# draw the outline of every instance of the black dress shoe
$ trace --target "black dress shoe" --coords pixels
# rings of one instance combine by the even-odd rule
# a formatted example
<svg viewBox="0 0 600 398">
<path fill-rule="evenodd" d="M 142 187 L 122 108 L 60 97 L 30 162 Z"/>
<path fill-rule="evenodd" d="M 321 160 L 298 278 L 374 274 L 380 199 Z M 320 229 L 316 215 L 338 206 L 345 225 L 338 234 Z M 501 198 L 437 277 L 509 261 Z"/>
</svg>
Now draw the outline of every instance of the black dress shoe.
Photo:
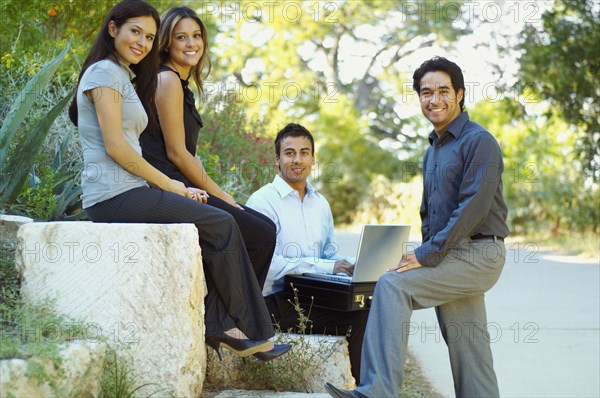
<svg viewBox="0 0 600 398">
<path fill-rule="evenodd" d="M 253 354 L 256 358 L 264 362 L 269 361 L 278 357 L 288 352 L 292 348 L 292 344 L 276 344 L 272 350 L 264 352 L 257 352 Z"/>
<path fill-rule="evenodd" d="M 336 398 L 367 398 L 366 396 L 358 392 L 354 391 L 343 390 L 338 388 L 334 386 L 330 383 L 326 383 L 325 386 L 326 391 L 333 397 Z"/>
</svg>

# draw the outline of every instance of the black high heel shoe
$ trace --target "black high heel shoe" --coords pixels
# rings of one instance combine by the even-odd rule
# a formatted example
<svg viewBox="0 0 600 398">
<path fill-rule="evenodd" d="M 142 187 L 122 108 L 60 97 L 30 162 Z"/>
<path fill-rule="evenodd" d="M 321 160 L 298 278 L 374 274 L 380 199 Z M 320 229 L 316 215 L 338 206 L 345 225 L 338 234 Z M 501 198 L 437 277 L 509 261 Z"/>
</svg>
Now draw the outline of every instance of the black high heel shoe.
<svg viewBox="0 0 600 398">
<path fill-rule="evenodd" d="M 207 335 L 205 339 L 206 343 L 216 351 L 220 360 L 222 360 L 220 348 L 224 348 L 230 351 L 241 358 L 249 356 L 266 349 L 273 344 L 267 340 L 259 340 L 237 339 L 230 336 L 224 333 L 220 335 Z"/>
<path fill-rule="evenodd" d="M 272 350 L 264 352 L 257 352 L 253 354 L 256 358 L 262 361 L 266 362 L 281 356 L 286 353 L 292 348 L 292 344 L 276 344 Z"/>
<path fill-rule="evenodd" d="M 219 336 L 210 335 L 206 335 L 205 338 L 205 343 L 216 351 L 218 357 L 220 362 L 222 361 L 222 357 L 220 349 L 220 340 Z"/>
</svg>

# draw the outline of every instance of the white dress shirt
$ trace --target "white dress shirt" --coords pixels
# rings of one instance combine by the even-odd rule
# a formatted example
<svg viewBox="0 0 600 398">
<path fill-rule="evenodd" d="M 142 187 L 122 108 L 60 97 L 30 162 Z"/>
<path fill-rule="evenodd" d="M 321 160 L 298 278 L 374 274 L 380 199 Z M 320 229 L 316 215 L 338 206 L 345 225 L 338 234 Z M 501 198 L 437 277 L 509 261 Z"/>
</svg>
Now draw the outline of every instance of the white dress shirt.
<svg viewBox="0 0 600 398">
<path fill-rule="evenodd" d="M 332 273 L 336 261 L 344 257 L 337 256 L 338 248 L 334 238 L 334 228 L 331 210 L 327 200 L 307 181 L 307 193 L 302 201 L 298 192 L 277 175 L 272 183 L 267 184 L 251 195 L 246 205 L 268 216 L 276 225 L 276 246 L 263 291 L 264 297 L 283 290 L 283 279 L 286 274 L 301 274 L 306 272 L 321 273 Z"/>
</svg>

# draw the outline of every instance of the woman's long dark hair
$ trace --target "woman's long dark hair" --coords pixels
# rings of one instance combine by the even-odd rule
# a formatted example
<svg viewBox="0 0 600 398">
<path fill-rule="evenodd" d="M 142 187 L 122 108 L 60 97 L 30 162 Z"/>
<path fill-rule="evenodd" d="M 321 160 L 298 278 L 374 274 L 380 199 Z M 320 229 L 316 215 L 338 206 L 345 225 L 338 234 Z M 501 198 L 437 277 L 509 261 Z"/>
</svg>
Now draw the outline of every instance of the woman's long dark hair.
<svg viewBox="0 0 600 398">
<path fill-rule="evenodd" d="M 77 126 L 78 122 L 77 95 L 77 89 L 82 76 L 89 66 L 101 60 L 108 59 L 118 62 L 115 53 L 114 38 L 110 36 L 108 27 L 110 21 L 114 21 L 117 28 L 121 27 L 128 19 L 137 17 L 150 16 L 155 20 L 158 32 L 160 25 L 160 18 L 155 8 L 144 0 L 121 0 L 110 12 L 104 21 L 101 29 L 80 73 L 74 97 L 69 109 L 69 116 L 72 122 Z M 153 43 L 151 50 L 139 63 L 130 65 L 130 69 L 136 74 L 136 91 L 149 117 L 151 119 L 155 111 L 154 98 L 157 85 L 157 76 L 159 64 L 159 52 L 157 43 Z"/>
</svg>

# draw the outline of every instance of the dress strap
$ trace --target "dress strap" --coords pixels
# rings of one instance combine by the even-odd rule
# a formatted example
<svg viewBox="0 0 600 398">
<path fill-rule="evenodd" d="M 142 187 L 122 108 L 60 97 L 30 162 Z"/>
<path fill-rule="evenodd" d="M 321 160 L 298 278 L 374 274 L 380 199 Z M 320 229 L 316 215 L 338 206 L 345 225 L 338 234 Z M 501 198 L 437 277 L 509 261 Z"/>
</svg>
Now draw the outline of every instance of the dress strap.
<svg viewBox="0 0 600 398">
<path fill-rule="evenodd" d="M 181 81 L 181 77 L 177 71 L 173 69 L 166 65 L 161 65 L 159 68 L 159 72 L 170 71 L 174 72 L 180 79 Z"/>
<path fill-rule="evenodd" d="M 167 71 L 171 71 L 175 73 L 179 78 L 181 82 L 184 95 L 184 101 L 186 106 L 188 106 L 194 118 L 198 122 L 200 127 L 203 127 L 203 123 L 201 117 L 196 108 L 195 102 L 194 95 L 192 91 L 189 87 L 189 80 L 183 80 L 177 71 L 173 69 L 166 65 L 160 65 L 159 72 Z"/>
</svg>

